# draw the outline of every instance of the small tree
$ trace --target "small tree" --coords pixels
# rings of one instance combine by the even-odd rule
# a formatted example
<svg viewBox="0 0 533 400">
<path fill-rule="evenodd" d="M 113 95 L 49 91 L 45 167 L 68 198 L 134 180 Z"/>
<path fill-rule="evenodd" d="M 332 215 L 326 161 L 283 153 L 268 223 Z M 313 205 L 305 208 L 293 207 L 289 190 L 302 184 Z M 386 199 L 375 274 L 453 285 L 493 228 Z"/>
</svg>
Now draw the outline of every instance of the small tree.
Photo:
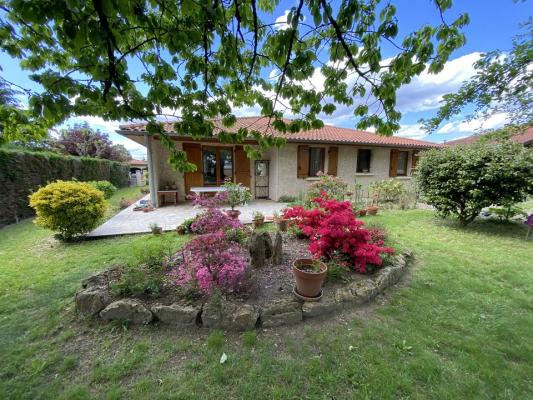
<svg viewBox="0 0 533 400">
<path fill-rule="evenodd" d="M 468 146 L 460 146 L 429 150 L 422 156 L 417 168 L 416 181 L 422 195 L 429 204 L 435 207 L 438 214 L 444 217 L 451 215 L 456 216 L 462 225 L 466 225 L 474 220 L 483 208 L 493 205 L 509 205 L 525 200 L 528 194 L 533 194 L 533 151 L 509 141 L 490 143 L 478 143 Z"/>
<path fill-rule="evenodd" d="M 86 156 L 106 159 L 114 161 L 124 162 L 131 159 L 131 155 L 123 145 L 112 143 L 107 134 L 93 129 L 87 123 L 75 125 L 60 132 L 60 136 L 56 139 L 51 139 L 49 142 L 51 148 L 56 149 L 67 154 L 78 156 Z"/>
</svg>

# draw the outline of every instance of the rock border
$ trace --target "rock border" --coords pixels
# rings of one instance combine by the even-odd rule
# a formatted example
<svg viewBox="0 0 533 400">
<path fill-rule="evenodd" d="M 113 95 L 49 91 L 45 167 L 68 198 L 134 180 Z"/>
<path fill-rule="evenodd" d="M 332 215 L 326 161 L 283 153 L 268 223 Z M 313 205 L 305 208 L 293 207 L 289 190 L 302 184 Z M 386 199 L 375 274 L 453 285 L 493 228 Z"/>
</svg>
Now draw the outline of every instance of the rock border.
<svg viewBox="0 0 533 400">
<path fill-rule="evenodd" d="M 395 257 L 392 265 L 380 269 L 368 279 L 351 283 L 343 287 L 329 291 L 325 290 L 322 299 L 317 302 L 303 302 L 296 299 L 291 295 L 262 306 L 216 298 L 208 299 L 203 305 L 195 306 L 176 303 L 170 305 L 154 304 L 149 307 L 137 299 L 122 299 L 113 301 L 107 289 L 97 274 L 82 281 L 82 288 L 75 296 L 76 311 L 81 315 L 100 318 L 106 321 L 118 320 L 135 324 L 148 324 L 155 321 L 178 328 L 200 327 L 240 331 L 252 330 L 258 328 L 268 328 L 299 323 L 307 319 L 334 315 L 343 310 L 348 310 L 369 302 L 388 288 L 396 284 L 406 272 L 413 255 L 407 251 Z"/>
</svg>

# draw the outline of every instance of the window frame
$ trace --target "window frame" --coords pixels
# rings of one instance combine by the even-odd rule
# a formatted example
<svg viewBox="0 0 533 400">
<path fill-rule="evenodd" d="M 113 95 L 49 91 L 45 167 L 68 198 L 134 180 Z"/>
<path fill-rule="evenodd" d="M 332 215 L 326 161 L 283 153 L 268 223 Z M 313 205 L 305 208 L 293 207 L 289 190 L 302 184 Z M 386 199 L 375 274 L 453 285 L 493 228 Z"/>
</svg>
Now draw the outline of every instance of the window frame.
<svg viewBox="0 0 533 400">
<path fill-rule="evenodd" d="M 372 155 L 372 150 L 370 149 L 362 148 L 358 148 L 357 150 L 356 169 L 356 173 L 365 174 L 371 173 Z M 365 171 L 363 169 L 359 170 L 361 158 L 360 156 L 361 152 L 365 152 L 368 154 L 368 158 L 367 165 L 368 169 L 369 170 Z"/>
<path fill-rule="evenodd" d="M 235 156 L 233 147 L 225 146 L 202 146 L 201 150 L 202 152 L 202 170 L 204 165 L 204 151 L 210 151 L 215 153 L 215 157 L 216 165 L 215 169 L 216 177 L 216 183 L 206 183 L 205 178 L 205 171 L 202 171 L 202 177 L 203 185 L 207 187 L 213 187 L 220 186 L 225 183 L 221 178 L 220 168 L 222 164 L 221 151 L 225 150 L 230 152 L 232 161 L 232 167 L 231 180 L 234 181 L 235 179 Z"/>
<path fill-rule="evenodd" d="M 311 178 L 314 178 L 318 176 L 317 174 L 319 171 L 324 172 L 325 170 L 325 148 L 323 147 L 311 147 L 310 145 L 309 149 L 308 170 L 307 176 Z M 316 171 L 315 175 L 311 173 L 312 157 L 313 150 L 319 150 L 320 152 L 320 168 Z"/>
<path fill-rule="evenodd" d="M 408 174 L 409 155 L 409 151 L 405 151 L 401 150 L 397 152 L 396 169 L 396 176 L 407 176 Z M 404 153 L 405 155 L 405 162 L 404 173 L 400 173 L 399 171 L 400 165 L 400 154 L 401 154 Z"/>
</svg>

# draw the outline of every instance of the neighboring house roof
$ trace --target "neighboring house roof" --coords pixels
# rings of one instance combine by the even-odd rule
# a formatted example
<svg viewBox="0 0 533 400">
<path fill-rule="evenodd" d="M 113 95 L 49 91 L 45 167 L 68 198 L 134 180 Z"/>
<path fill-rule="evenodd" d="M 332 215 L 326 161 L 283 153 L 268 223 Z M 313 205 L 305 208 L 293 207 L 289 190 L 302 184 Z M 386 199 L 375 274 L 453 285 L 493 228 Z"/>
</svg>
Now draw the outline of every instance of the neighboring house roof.
<svg viewBox="0 0 533 400">
<path fill-rule="evenodd" d="M 533 126 L 528 128 L 522 133 L 511 136 L 511 140 L 524 145 L 525 146 L 533 145 Z M 461 145 L 468 145 L 474 143 L 484 136 L 484 134 L 477 134 L 463 138 L 446 142 L 445 144 L 450 146 Z"/>
<path fill-rule="evenodd" d="M 440 147 L 440 145 L 435 143 L 395 136 L 383 136 L 368 132 L 326 125 L 319 129 L 313 129 L 296 133 L 289 133 L 285 134 L 276 130 L 268 123 L 269 119 L 266 117 L 244 117 L 237 119 L 236 123 L 230 128 L 224 128 L 230 132 L 236 132 L 241 128 L 246 128 L 250 130 L 256 130 L 266 135 L 273 135 L 279 137 L 285 137 L 290 142 L 330 143 L 387 146 L 417 148 L 427 148 Z M 121 125 L 117 132 L 125 135 L 145 132 L 146 124 L 137 124 Z M 170 134 L 175 134 L 173 123 L 165 123 L 164 126 L 165 131 Z M 221 120 L 214 120 L 215 128 L 215 133 L 222 128 Z"/>
<path fill-rule="evenodd" d="M 147 166 L 148 164 L 146 160 L 130 159 L 129 164 L 132 165 L 138 165 Z"/>
</svg>

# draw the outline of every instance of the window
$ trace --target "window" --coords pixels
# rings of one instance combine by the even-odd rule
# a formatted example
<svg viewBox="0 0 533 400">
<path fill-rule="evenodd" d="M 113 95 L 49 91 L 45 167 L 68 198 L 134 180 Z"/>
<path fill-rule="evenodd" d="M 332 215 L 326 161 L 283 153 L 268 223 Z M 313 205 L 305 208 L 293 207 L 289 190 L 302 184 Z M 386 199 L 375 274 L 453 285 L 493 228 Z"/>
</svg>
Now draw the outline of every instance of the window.
<svg viewBox="0 0 533 400">
<path fill-rule="evenodd" d="M 318 171 L 324 171 L 325 148 L 309 148 L 309 176 L 312 177 L 317 176 Z"/>
<path fill-rule="evenodd" d="M 220 147 L 220 148 L 212 147 L 214 148 L 203 148 L 202 152 L 203 172 L 203 177 L 204 185 L 208 186 L 211 185 L 222 185 L 225 179 L 229 179 L 233 180 L 233 149 Z"/>
<path fill-rule="evenodd" d="M 371 159 L 371 150 L 365 149 L 360 149 L 358 150 L 357 161 L 357 165 L 356 172 L 359 173 L 369 173 L 370 171 Z"/>
<path fill-rule="evenodd" d="M 399 176 L 406 176 L 407 174 L 408 154 L 410 154 L 406 151 L 399 151 L 398 154 L 396 175 Z"/>
</svg>

